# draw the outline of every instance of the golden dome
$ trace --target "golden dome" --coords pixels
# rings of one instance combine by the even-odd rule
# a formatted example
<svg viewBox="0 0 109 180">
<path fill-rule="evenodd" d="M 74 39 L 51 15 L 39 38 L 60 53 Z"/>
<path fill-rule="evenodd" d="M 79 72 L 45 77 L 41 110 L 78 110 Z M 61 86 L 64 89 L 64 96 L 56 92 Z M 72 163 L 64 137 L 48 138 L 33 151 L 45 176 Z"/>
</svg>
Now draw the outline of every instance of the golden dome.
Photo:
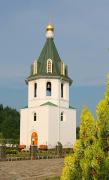
<svg viewBox="0 0 109 180">
<path fill-rule="evenodd" d="M 54 31 L 54 26 L 52 24 L 48 24 L 46 28 L 46 31 Z"/>
</svg>

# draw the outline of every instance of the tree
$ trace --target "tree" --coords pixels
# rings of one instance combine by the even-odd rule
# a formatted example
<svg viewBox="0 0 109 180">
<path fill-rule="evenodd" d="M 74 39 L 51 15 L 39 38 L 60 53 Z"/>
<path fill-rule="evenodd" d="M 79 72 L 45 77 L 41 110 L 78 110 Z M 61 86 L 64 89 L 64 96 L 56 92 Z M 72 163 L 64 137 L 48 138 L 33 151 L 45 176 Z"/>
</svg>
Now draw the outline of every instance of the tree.
<svg viewBox="0 0 109 180">
<path fill-rule="evenodd" d="M 78 180 L 82 179 L 83 176 L 87 178 L 87 177 L 89 174 L 89 167 L 87 163 L 88 163 L 88 159 L 86 158 L 85 157 L 85 150 L 92 145 L 93 141 L 94 141 L 95 127 L 94 123 L 94 119 L 91 113 L 87 107 L 84 107 L 82 112 L 81 115 L 80 135 L 80 139 L 76 141 L 75 146 L 74 144 L 73 151 L 74 151 L 72 155 L 67 157 L 65 160 L 65 169 L 64 167 L 61 179 L 64 180 L 70 179 L 73 180 Z M 87 151 L 86 154 L 87 156 Z"/>
<path fill-rule="evenodd" d="M 3 105 L 0 105 L 0 133 L 1 131 L 1 127 L 3 120 Z"/>
<path fill-rule="evenodd" d="M 109 100 L 108 98 L 104 98 L 106 99 L 100 101 L 97 107 L 96 112 L 96 119 L 97 117 L 96 126 L 97 138 L 99 142 L 99 144 L 104 151 L 108 151 L 109 149 Z"/>
<path fill-rule="evenodd" d="M 81 143 L 82 143 L 84 147 L 86 147 L 91 144 L 93 143 L 95 133 L 95 129 L 94 118 L 88 108 L 89 107 L 84 107 L 81 114 L 81 118 L 80 131 L 80 137 Z"/>
<path fill-rule="evenodd" d="M 83 108 L 81 115 L 80 134 L 80 139 L 76 141 L 76 142 L 73 148 L 73 154 L 65 158 L 65 165 L 62 173 L 61 180 L 90 180 L 99 180 L 103 179 L 104 180 L 108 180 L 109 178 L 109 77 L 108 77 L 105 95 L 105 98 L 98 103 L 96 110 L 96 116 L 95 120 L 91 113 L 87 107 Z"/>
<path fill-rule="evenodd" d="M 3 107 L 3 105 L 0 105 L 0 133 L 2 136 L 2 138 L 11 139 L 19 139 L 20 129 L 20 117 L 19 112 L 16 111 L 16 110 L 9 107 Z"/>
<path fill-rule="evenodd" d="M 76 127 L 76 138 L 79 139 L 80 133 L 80 127 Z"/>
</svg>

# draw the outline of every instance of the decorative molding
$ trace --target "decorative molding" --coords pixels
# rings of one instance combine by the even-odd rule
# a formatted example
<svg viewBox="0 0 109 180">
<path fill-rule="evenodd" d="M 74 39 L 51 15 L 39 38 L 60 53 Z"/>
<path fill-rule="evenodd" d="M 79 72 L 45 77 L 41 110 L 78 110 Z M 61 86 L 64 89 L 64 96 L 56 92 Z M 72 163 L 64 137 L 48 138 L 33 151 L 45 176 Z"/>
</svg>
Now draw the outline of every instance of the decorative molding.
<svg viewBox="0 0 109 180">
<path fill-rule="evenodd" d="M 65 75 L 65 65 L 63 61 L 61 61 L 61 75 Z"/>
<path fill-rule="evenodd" d="M 37 73 L 37 61 L 34 61 L 33 66 L 33 75 L 36 75 Z"/>
</svg>

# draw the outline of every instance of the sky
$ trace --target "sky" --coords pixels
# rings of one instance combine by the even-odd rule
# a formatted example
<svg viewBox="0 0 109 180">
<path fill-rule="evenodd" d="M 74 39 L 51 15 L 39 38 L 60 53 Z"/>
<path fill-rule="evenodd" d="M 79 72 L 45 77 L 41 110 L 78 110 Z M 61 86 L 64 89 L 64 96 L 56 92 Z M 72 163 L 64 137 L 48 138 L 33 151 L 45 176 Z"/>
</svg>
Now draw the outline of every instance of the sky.
<svg viewBox="0 0 109 180">
<path fill-rule="evenodd" d="M 79 123 L 79 119 L 81 110 L 83 106 L 87 105 L 95 115 L 95 108 L 100 99 L 103 98 L 105 89 L 106 79 L 107 74 L 109 71 L 109 11 L 109 0 L 61 0 L 45 0 L 47 1 L 39 0 L 0 0 L 0 103 L 19 109 L 27 104 L 27 87 L 25 83 L 25 80 L 28 76 L 30 72 L 30 67 L 35 58 L 37 59 L 39 56 L 46 39 L 45 36 L 45 28 L 48 23 L 51 22 L 54 24 L 55 30 L 55 34 L 54 41 L 59 53 L 62 60 L 68 65 L 69 71 L 69 75 L 73 80 L 73 84 L 70 90 L 70 101 L 71 105 L 77 109 L 77 120 L 78 118 L 77 126 Z"/>
</svg>

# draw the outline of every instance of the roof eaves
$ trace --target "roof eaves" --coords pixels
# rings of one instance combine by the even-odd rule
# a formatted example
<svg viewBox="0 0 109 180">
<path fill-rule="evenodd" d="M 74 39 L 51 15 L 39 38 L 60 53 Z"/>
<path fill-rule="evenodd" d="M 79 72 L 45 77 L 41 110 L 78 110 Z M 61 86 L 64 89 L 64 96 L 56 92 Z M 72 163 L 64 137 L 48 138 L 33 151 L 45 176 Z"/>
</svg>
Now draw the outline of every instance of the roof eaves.
<svg viewBox="0 0 109 180">
<path fill-rule="evenodd" d="M 40 105 L 40 106 L 44 106 L 48 105 L 49 106 L 53 106 L 57 107 L 58 106 L 54 104 L 49 101 L 45 103 Z"/>
<path fill-rule="evenodd" d="M 45 79 L 43 78 L 48 79 L 59 79 L 64 80 L 69 82 L 70 84 L 71 85 L 73 81 L 71 78 L 63 76 L 47 75 L 44 76 L 40 75 L 33 75 L 31 76 L 30 76 L 25 80 L 27 84 L 28 82 L 29 81 L 37 79 Z"/>
<path fill-rule="evenodd" d="M 69 108 L 72 109 L 77 109 L 75 108 L 70 105 L 69 104 Z"/>
</svg>

